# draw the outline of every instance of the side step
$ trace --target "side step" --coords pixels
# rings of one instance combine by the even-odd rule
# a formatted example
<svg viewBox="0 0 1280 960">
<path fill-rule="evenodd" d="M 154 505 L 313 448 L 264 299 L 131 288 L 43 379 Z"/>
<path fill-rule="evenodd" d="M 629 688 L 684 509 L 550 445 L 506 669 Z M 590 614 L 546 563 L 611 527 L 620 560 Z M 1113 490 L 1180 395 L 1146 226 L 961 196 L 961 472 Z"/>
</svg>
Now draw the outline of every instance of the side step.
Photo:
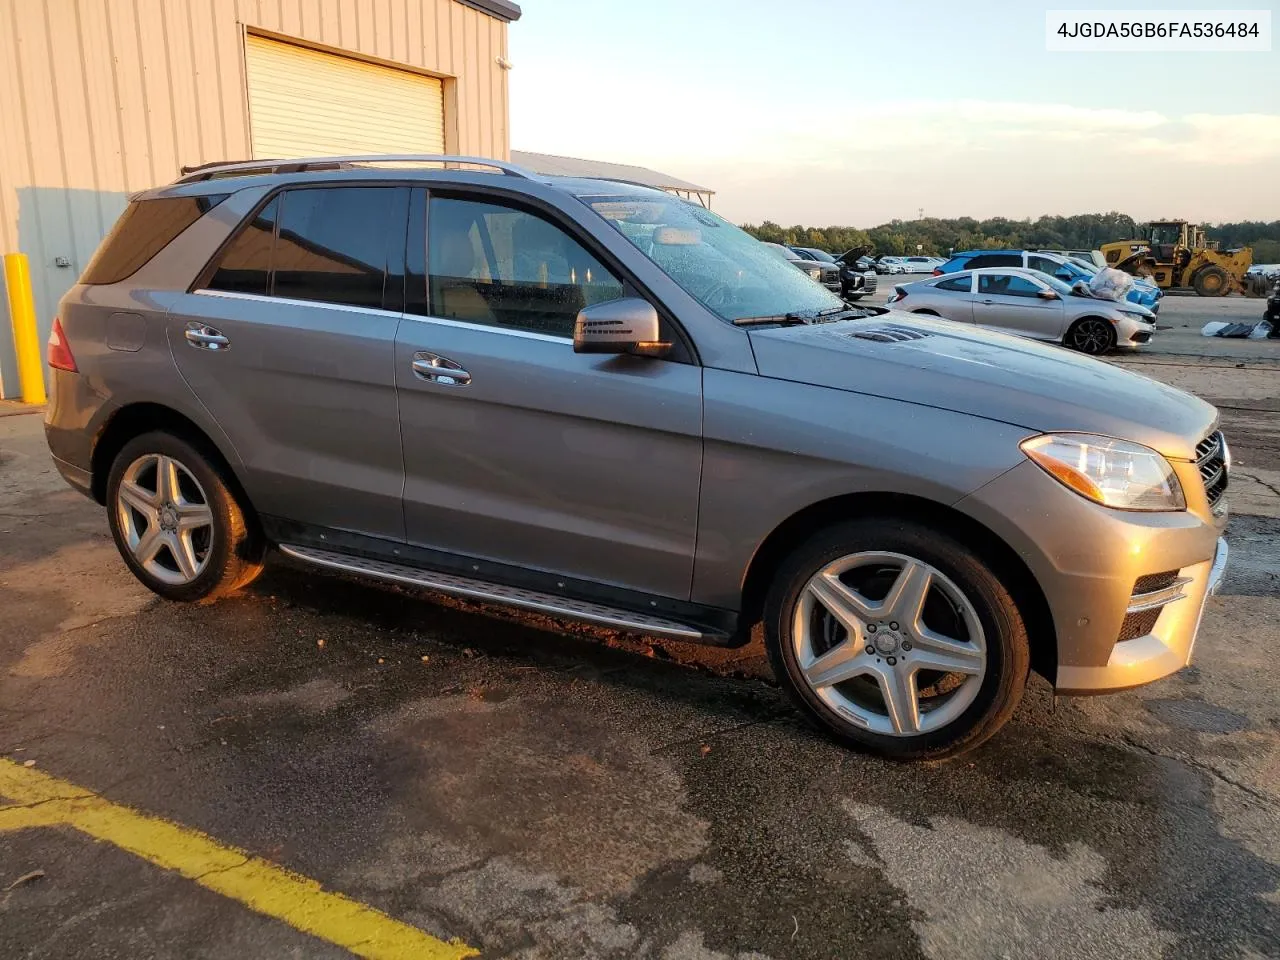
<svg viewBox="0 0 1280 960">
<path fill-rule="evenodd" d="M 315 565 L 358 575 L 410 585 L 451 595 L 499 603 L 554 616 L 559 616 L 641 633 L 659 635 L 687 641 L 705 640 L 702 630 L 694 626 L 661 617 L 619 609 L 600 604 L 465 577 L 426 570 L 406 565 L 329 551 L 307 546 L 280 544 L 278 549 L 287 556 Z"/>
</svg>

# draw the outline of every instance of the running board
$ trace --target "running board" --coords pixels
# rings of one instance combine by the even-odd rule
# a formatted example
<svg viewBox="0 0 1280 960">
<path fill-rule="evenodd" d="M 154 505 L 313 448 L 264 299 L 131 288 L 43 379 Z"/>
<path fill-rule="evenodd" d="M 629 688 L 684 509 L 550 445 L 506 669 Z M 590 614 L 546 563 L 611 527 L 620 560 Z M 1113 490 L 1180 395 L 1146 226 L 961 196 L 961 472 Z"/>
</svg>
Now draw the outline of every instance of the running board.
<svg viewBox="0 0 1280 960">
<path fill-rule="evenodd" d="M 553 616 L 559 616 L 615 628 L 691 641 L 708 640 L 698 627 L 661 617 L 628 611 L 600 604 L 455 575 L 440 573 L 406 565 L 298 545 L 281 544 L 278 549 L 287 556 L 312 564 L 352 574 L 399 583 L 461 597 L 504 604 Z"/>
</svg>

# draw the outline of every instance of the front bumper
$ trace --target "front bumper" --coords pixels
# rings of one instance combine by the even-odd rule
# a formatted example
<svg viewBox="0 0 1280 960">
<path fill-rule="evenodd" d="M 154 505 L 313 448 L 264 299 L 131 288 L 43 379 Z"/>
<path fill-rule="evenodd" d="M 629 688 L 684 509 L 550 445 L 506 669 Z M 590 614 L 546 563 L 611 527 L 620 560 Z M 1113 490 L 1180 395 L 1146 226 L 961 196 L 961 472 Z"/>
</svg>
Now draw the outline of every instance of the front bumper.
<svg viewBox="0 0 1280 960">
<path fill-rule="evenodd" d="M 1189 664 L 1207 599 L 1216 592 L 1224 575 L 1229 553 L 1226 538 L 1219 538 L 1214 558 L 1179 571 L 1180 578 L 1187 578 L 1181 597 L 1164 606 L 1150 632 L 1134 639 L 1117 642 L 1106 665 L 1098 667 L 1059 666 L 1055 692 L 1065 695 L 1089 695 L 1119 691 L 1144 685 L 1172 674 Z"/>
<path fill-rule="evenodd" d="M 1042 668 L 1059 693 L 1077 695 L 1107 693 L 1149 683 L 1185 667 L 1190 657 L 1205 600 L 1221 578 L 1228 551 L 1222 536 L 1228 519 L 1224 503 L 1211 507 L 1195 463 L 1171 461 L 1188 502 L 1186 511 L 1145 513 L 1112 510 L 1075 495 L 1029 461 L 1015 467 L 956 505 L 1001 537 L 1023 559 L 1044 595 L 1053 624 L 1056 659 L 1041 655 Z M 1148 577 L 1167 577 L 1173 585 L 1141 586 Z M 1147 616 L 1126 620 L 1143 607 Z M 1152 599 L 1151 589 L 1163 596 Z"/>
</svg>

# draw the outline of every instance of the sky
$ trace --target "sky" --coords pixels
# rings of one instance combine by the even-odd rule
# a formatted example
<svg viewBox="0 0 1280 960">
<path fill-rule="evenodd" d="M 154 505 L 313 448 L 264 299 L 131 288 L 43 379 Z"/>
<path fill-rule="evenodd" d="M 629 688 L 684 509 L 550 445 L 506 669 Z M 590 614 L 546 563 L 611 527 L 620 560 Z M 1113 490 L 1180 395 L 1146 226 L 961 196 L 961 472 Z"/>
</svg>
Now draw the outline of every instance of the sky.
<svg viewBox="0 0 1280 960">
<path fill-rule="evenodd" d="M 1269 53 L 1052 53 L 1045 51 L 1045 10 L 1106 7 L 1055 0 L 523 0 L 523 16 L 509 29 L 511 148 L 647 166 L 716 190 L 712 208 L 736 222 L 859 226 L 927 216 L 1022 217 L 1120 210 L 1138 219 L 1179 218 L 1205 222 L 1280 219 L 1280 36 Z M 1197 1 L 1200 9 L 1269 9 L 1280 34 L 1279 0 Z M 1167 8 L 1177 1 L 1124 0 L 1125 9 Z"/>
</svg>

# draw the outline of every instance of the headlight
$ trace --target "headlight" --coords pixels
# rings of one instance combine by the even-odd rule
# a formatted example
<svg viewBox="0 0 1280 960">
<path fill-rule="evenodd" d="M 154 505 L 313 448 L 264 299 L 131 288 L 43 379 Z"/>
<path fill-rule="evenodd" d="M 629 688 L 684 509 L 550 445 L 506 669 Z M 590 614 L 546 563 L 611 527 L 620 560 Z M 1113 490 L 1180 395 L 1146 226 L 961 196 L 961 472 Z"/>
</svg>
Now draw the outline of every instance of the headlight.
<svg viewBox="0 0 1280 960">
<path fill-rule="evenodd" d="M 1021 449 L 1031 460 L 1064 485 L 1088 499 L 1115 509 L 1142 511 L 1174 511 L 1186 509 L 1186 502 L 1176 475 L 1167 460 L 1155 450 L 1133 442 L 1086 434 L 1047 434 L 1028 439 L 1021 444 Z"/>
<path fill-rule="evenodd" d="M 1144 312 L 1121 309 L 1117 312 L 1127 316 L 1133 317 L 1143 322 L 1155 322 Z"/>
</svg>

